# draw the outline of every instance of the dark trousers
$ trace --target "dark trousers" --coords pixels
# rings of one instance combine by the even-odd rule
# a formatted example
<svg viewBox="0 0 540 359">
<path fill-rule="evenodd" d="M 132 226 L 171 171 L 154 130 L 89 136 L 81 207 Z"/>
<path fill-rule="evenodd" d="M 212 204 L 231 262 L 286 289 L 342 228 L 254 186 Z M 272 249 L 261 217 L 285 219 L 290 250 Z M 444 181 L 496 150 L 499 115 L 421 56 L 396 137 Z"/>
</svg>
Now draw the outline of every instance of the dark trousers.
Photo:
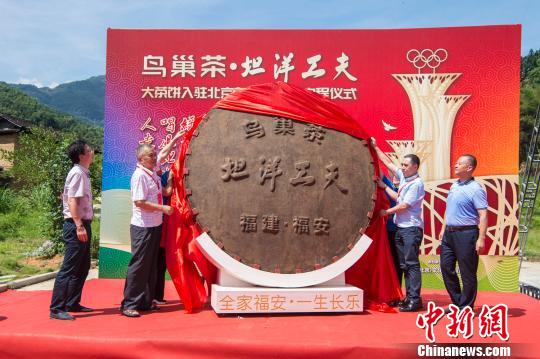
<svg viewBox="0 0 540 359">
<path fill-rule="evenodd" d="M 80 305 L 82 290 L 90 268 L 90 251 L 92 234 L 90 221 L 84 221 L 83 224 L 86 230 L 88 238 L 88 242 L 82 242 L 77 238 L 76 229 L 76 225 L 70 221 L 66 221 L 63 226 L 63 240 L 65 244 L 64 259 L 54 284 L 50 308 L 51 312 L 65 311 L 70 307 L 76 307 Z"/>
<path fill-rule="evenodd" d="M 122 309 L 131 309 L 146 310 L 150 309 L 154 295 L 156 276 L 156 269 L 158 252 L 161 235 L 161 226 L 145 228 L 132 225 L 130 227 L 131 247 L 132 257 L 129 263 L 124 290 L 124 298 L 121 305 Z"/>
<path fill-rule="evenodd" d="M 387 233 L 388 235 L 389 243 L 395 269 L 399 285 L 401 286 L 402 284 L 403 273 L 400 266 L 399 258 L 397 250 L 397 246 L 395 240 L 396 235 L 396 231 L 388 231 Z"/>
<path fill-rule="evenodd" d="M 468 306 L 473 307 L 477 293 L 477 272 L 479 257 L 476 251 L 476 244 L 479 234 L 479 229 L 470 229 L 468 230 L 451 232 L 445 231 L 442 241 L 440 255 L 440 260 L 441 270 L 445 286 L 453 303 L 460 308 Z M 459 266 L 463 287 L 461 289 L 456 269 L 456 261 Z"/>
<path fill-rule="evenodd" d="M 164 299 L 165 276 L 166 270 L 166 265 L 165 248 L 159 247 L 158 253 L 157 266 L 157 270 L 156 275 L 157 275 L 155 288 L 154 299 L 161 301 L 165 300 Z"/>
<path fill-rule="evenodd" d="M 406 291 L 406 295 L 411 303 L 418 303 L 420 300 L 421 276 L 419 258 L 419 247 L 423 237 L 423 229 L 419 227 L 408 227 L 406 228 L 398 228 L 395 238 L 396 245 L 400 266 L 404 276 Z"/>
</svg>

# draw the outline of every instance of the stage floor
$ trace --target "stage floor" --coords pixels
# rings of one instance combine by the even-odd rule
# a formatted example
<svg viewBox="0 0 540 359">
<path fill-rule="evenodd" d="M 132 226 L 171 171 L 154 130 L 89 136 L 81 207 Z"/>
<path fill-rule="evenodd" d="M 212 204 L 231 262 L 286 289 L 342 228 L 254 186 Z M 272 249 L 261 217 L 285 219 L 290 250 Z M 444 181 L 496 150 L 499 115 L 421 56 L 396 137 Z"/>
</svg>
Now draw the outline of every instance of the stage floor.
<svg viewBox="0 0 540 359">
<path fill-rule="evenodd" d="M 384 313 L 369 311 L 359 314 L 341 314 L 217 316 L 210 308 L 194 314 L 185 314 L 178 300 L 172 300 L 158 311 L 146 314 L 139 318 L 128 318 L 121 315 L 118 309 L 122 296 L 124 280 L 94 279 L 86 282 L 82 304 L 95 308 L 93 313 L 75 313 L 76 321 L 60 321 L 48 319 L 51 291 L 8 291 L 0 294 L 0 358 L 176 358 L 180 357 L 199 358 L 267 358 L 274 357 L 293 358 L 344 357 L 393 358 L 417 357 L 417 344 L 427 344 L 424 331 L 416 327 L 417 313 Z M 540 357 L 539 333 L 540 313 L 540 301 L 519 293 L 480 292 L 476 304 L 496 305 L 503 302 L 509 306 L 509 328 L 512 357 Z M 446 335 L 446 317 L 434 328 L 438 346 L 445 343 L 485 344 L 489 343 L 504 344 L 497 336 L 485 339 L 479 336 L 476 317 L 473 337 L 468 340 L 451 338 Z M 438 305 L 448 305 L 447 293 L 440 290 L 423 290 L 425 305 L 430 299 Z M 178 297 L 171 283 L 167 282 L 166 299 L 174 299 Z"/>
</svg>

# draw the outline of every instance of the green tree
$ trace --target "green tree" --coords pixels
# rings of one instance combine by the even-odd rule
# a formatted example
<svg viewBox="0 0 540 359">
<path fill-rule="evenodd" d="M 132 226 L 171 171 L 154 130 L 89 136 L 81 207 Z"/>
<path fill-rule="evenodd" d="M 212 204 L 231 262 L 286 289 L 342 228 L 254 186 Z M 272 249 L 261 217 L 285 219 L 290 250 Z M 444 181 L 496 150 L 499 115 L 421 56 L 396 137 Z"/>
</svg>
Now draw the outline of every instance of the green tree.
<svg viewBox="0 0 540 359">
<path fill-rule="evenodd" d="M 528 149 L 530 143 L 531 135 L 538 106 L 540 103 L 540 50 L 534 51 L 531 50 L 528 55 L 522 58 L 521 73 L 521 87 L 520 110 L 520 139 L 519 154 L 520 162 L 525 162 Z"/>
<path fill-rule="evenodd" d="M 67 148 L 78 136 L 73 132 L 59 132 L 40 127 L 33 127 L 31 131 L 20 136 L 18 146 L 14 152 L 3 151 L 0 154 L 13 161 L 13 167 L 9 172 L 14 178 L 14 187 L 23 195 L 33 188 L 40 186 L 47 189 L 48 195 L 46 202 L 46 208 L 49 226 L 45 231 L 46 236 L 55 244 L 49 256 L 59 252 L 63 247 L 62 236 L 63 218 L 61 197 L 66 176 L 72 165 L 66 153 Z M 91 178 L 95 196 L 99 195 L 101 188 L 101 155 L 97 154 L 95 163 L 91 168 Z"/>
</svg>

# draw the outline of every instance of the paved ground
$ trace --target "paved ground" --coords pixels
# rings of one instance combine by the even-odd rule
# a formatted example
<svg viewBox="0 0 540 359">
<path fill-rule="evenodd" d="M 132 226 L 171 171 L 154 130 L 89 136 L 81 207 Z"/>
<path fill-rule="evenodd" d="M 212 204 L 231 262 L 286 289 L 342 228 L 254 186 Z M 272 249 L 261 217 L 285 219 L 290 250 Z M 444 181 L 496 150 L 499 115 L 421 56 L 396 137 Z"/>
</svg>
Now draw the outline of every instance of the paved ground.
<svg viewBox="0 0 540 359">
<path fill-rule="evenodd" d="M 524 261 L 521 266 L 521 270 L 519 279 L 521 283 L 533 286 L 540 289 L 540 262 L 530 262 Z"/>
<path fill-rule="evenodd" d="M 43 282 L 28 286 L 18 289 L 19 290 L 25 291 L 42 290 L 52 290 L 53 288 L 54 283 L 54 279 L 52 279 Z M 98 268 L 94 268 L 89 271 L 89 274 L 86 280 L 98 278 Z"/>
<path fill-rule="evenodd" d="M 524 261 L 521 267 L 521 271 L 519 279 L 521 283 L 533 286 L 540 289 L 540 262 L 530 262 Z M 54 282 L 54 279 L 43 282 L 29 286 L 19 289 L 20 290 L 52 290 Z M 87 279 L 93 279 L 98 278 L 98 268 L 93 268 L 95 269 L 91 269 Z"/>
</svg>

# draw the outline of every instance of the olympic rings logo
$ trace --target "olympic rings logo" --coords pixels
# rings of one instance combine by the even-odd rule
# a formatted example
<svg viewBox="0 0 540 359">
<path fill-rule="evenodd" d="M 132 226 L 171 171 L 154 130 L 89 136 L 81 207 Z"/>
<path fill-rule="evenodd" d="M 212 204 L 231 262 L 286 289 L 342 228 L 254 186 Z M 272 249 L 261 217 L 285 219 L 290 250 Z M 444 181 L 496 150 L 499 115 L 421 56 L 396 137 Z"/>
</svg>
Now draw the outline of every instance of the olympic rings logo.
<svg viewBox="0 0 540 359">
<path fill-rule="evenodd" d="M 412 63 L 415 68 L 417 68 L 420 74 L 421 69 L 425 68 L 426 66 L 430 68 L 435 72 L 435 69 L 439 67 L 442 62 L 446 61 L 448 54 L 445 49 L 439 48 L 434 51 L 431 49 L 424 49 L 422 50 L 412 49 L 408 51 L 406 57 L 409 62 Z"/>
</svg>

